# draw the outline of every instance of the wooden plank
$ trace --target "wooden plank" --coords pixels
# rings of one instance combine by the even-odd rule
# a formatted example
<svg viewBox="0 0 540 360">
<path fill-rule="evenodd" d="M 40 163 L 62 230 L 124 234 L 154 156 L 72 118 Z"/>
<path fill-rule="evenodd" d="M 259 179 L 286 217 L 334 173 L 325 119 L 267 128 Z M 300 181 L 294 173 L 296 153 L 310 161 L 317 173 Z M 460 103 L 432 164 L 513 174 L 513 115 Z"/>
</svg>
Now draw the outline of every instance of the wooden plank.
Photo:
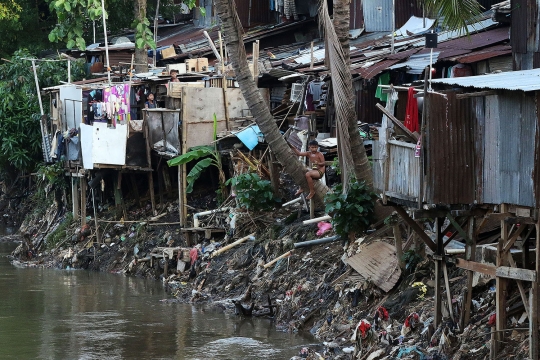
<svg viewBox="0 0 540 360">
<path fill-rule="evenodd" d="M 437 245 L 436 254 L 439 258 L 435 262 L 435 298 L 434 321 L 434 325 L 436 329 L 441 324 L 442 318 L 442 303 L 441 280 L 441 272 L 443 264 L 442 256 L 444 251 L 441 231 L 444 220 L 443 218 L 437 218 L 435 222 L 436 227 L 435 231 L 437 239 L 436 238 Z"/>
<path fill-rule="evenodd" d="M 401 274 L 401 270 L 398 265 L 395 247 L 387 243 L 381 242 L 376 242 L 362 247 L 362 251 L 346 259 L 345 262 L 366 279 L 368 279 L 381 289 L 386 292 L 390 291 L 398 281 Z"/>
<path fill-rule="evenodd" d="M 388 139 L 388 143 L 393 145 L 407 148 L 415 150 L 416 148 L 416 144 L 390 139 L 389 141 Z"/>
<path fill-rule="evenodd" d="M 494 277 L 496 272 L 496 266 L 489 264 L 475 262 L 462 259 L 457 259 L 456 266 L 460 268 L 472 271 L 477 272 Z"/>
<path fill-rule="evenodd" d="M 448 273 L 446 264 L 443 260 L 442 265 L 443 272 L 445 283 L 445 284 L 447 295 L 448 308 L 450 315 L 451 318 L 454 322 L 454 316 L 452 306 L 452 298 L 449 281 Z"/>
<path fill-rule="evenodd" d="M 418 140 L 418 135 L 414 134 L 407 129 L 403 124 L 403 123 L 396 118 L 389 112 L 380 104 L 376 104 L 376 107 L 381 111 L 397 126 L 412 140 L 416 143 Z"/>
<path fill-rule="evenodd" d="M 504 220 L 510 224 L 523 224 L 521 225 L 527 224 L 532 225 L 536 224 L 535 220 L 533 218 L 529 217 L 508 217 Z"/>
<path fill-rule="evenodd" d="M 505 266 L 500 266 L 496 268 L 495 275 L 498 277 L 509 279 L 536 282 L 537 278 L 536 271 L 532 270 L 516 268 Z"/>
<path fill-rule="evenodd" d="M 407 213 L 402 207 L 398 206 L 392 206 L 396 211 L 402 218 L 412 229 L 429 248 L 434 252 L 436 252 L 436 247 L 434 243 L 431 239 L 423 230 Z"/>
<path fill-rule="evenodd" d="M 527 226 L 523 225 L 521 225 L 518 229 L 506 244 L 504 245 L 503 252 L 508 252 L 514 244 L 515 242 Z"/>
<path fill-rule="evenodd" d="M 518 280 L 517 283 L 520 294 L 521 297 L 524 305 L 524 308 L 526 312 L 529 319 L 530 319 L 530 312 L 529 303 L 522 281 Z M 509 265 L 513 268 L 517 268 L 517 266 L 511 254 L 509 253 L 507 254 Z"/>
<path fill-rule="evenodd" d="M 393 225 L 393 231 L 395 242 L 396 254 L 398 261 L 399 267 L 403 270 L 405 269 L 405 265 L 403 259 L 403 253 L 402 236 L 399 222 L 397 222 L 397 223 Z"/>
<path fill-rule="evenodd" d="M 80 178 L 80 183 L 81 203 L 81 209 L 80 207 L 81 215 L 81 225 L 85 225 L 86 223 L 86 206 L 87 206 L 86 202 L 87 182 L 85 177 L 84 176 Z"/>
<path fill-rule="evenodd" d="M 73 220 L 77 221 L 79 218 L 79 197 L 77 179 L 72 177 L 71 180 L 72 200 L 72 206 Z"/>
</svg>

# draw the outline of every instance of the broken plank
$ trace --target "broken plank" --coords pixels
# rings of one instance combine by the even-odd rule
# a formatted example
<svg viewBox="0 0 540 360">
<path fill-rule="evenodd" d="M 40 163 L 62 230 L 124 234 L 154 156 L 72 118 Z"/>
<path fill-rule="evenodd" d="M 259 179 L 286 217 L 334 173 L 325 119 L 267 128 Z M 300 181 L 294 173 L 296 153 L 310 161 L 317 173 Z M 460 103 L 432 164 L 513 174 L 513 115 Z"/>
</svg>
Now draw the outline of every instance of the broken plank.
<svg viewBox="0 0 540 360">
<path fill-rule="evenodd" d="M 416 142 L 418 141 L 419 136 L 415 134 L 414 134 L 405 127 L 403 123 L 396 118 L 389 112 L 380 104 L 376 104 L 376 107 L 380 110 L 397 126 L 410 138 Z"/>
</svg>

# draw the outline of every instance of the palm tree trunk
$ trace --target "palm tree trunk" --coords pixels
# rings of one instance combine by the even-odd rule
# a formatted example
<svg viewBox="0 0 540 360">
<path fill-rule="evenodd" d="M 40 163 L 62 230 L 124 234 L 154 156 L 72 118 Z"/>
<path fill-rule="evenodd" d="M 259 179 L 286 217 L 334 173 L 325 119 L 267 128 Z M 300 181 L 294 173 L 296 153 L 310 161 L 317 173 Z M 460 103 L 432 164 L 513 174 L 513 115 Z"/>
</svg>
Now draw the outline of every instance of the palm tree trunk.
<svg viewBox="0 0 540 360">
<path fill-rule="evenodd" d="M 242 27 L 236 11 L 234 0 L 216 0 L 215 3 L 217 13 L 222 22 L 223 32 L 226 38 L 228 51 L 240 88 L 248 106 L 257 124 L 264 135 L 266 140 L 277 159 L 284 167 L 285 171 L 290 174 L 294 182 L 299 185 L 305 190 L 309 189 L 305 178 L 306 168 L 298 159 L 289 147 L 287 143 L 283 138 L 270 111 L 268 106 L 261 95 L 254 81 L 248 66 L 246 54 L 242 36 Z M 319 201 L 329 189 L 320 182 L 316 180 L 315 185 L 316 197 Z"/>
<path fill-rule="evenodd" d="M 345 122 L 348 130 L 350 150 L 354 167 L 354 173 L 358 181 L 364 180 L 370 188 L 373 184 L 373 176 L 371 167 L 358 129 L 356 112 L 355 107 L 355 94 L 352 85 L 352 76 L 350 70 L 349 30 L 350 14 L 349 0 L 333 0 L 333 23 L 335 34 L 339 40 L 341 47 L 340 52 L 331 46 L 329 46 L 328 52 L 334 52 L 330 62 L 330 69 L 333 79 L 339 75 L 344 86 L 333 86 L 334 96 L 335 99 L 346 99 L 340 106 L 336 106 L 336 120 Z M 332 29 L 325 29 L 326 36 L 330 36 Z M 329 39 L 329 44 L 333 41 Z M 321 6 L 328 6 L 325 4 Z"/>
<path fill-rule="evenodd" d="M 143 73 L 148 71 L 148 66 L 143 64 L 148 64 L 148 58 L 146 45 L 142 48 L 137 48 L 135 45 L 135 51 L 134 62 L 136 65 L 134 66 L 136 73 Z M 138 23 L 142 23 L 146 18 L 147 0 L 138 0 L 134 2 L 134 18 Z M 153 55 L 156 56 L 156 54 Z"/>
</svg>

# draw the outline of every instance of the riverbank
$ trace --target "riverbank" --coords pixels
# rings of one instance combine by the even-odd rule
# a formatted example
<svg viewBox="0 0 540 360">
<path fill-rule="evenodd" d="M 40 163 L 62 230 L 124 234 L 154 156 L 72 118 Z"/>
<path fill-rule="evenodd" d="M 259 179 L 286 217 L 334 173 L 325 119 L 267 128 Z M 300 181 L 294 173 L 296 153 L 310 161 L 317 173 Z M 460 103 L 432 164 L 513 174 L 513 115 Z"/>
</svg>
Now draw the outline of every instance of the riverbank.
<svg viewBox="0 0 540 360">
<path fill-rule="evenodd" d="M 43 215 L 30 214 L 20 228 L 23 241 L 13 255 L 27 266 L 39 266 L 69 269 L 77 268 L 159 279 L 165 283 L 173 301 L 214 306 L 228 313 L 244 313 L 238 316 L 261 316 L 275 319 L 269 325 L 288 332 L 308 331 L 321 341 L 320 345 L 305 350 L 303 356 L 314 359 L 382 359 L 404 358 L 415 359 L 465 359 L 489 356 L 493 318 L 495 307 L 493 282 L 482 278 L 474 286 L 472 318 L 470 324 L 461 330 L 459 324 L 466 273 L 449 264 L 448 275 L 452 297 L 451 306 L 443 305 L 444 322 L 437 328 L 433 327 L 434 301 L 434 268 L 429 256 L 423 258 L 419 255 L 409 260 L 410 269 L 403 272 L 396 285 L 384 290 L 370 279 L 363 277 L 344 263 L 343 259 L 358 253 L 371 244 L 383 242 L 392 245 L 394 241 L 392 227 L 381 223 L 377 230 L 351 244 L 338 241 L 294 250 L 294 243 L 335 235 L 331 230 L 320 236 L 316 236 L 317 224 L 302 225 L 309 215 L 296 208 L 283 208 L 270 212 L 245 214 L 236 226 L 235 240 L 256 233 L 241 244 L 215 256 L 215 251 L 234 241 L 214 234 L 208 240 L 203 232 L 196 247 L 187 246 L 185 235 L 175 223 L 178 218 L 177 204 L 171 200 L 160 205 L 158 215 L 153 215 L 148 207 L 128 206 L 129 221 L 118 221 L 118 212 L 112 207 L 99 213 L 99 245 L 93 219 L 88 219 L 89 226 L 82 228 L 70 219 L 69 213 L 56 203 L 48 206 Z M 498 358 L 526 359 L 528 344 L 519 296 L 510 295 L 508 305 L 514 309 L 511 320 L 514 325 Z M 179 248 L 183 251 L 197 249 L 197 259 L 191 267 L 184 268 L 188 262 L 179 264 L 174 251 L 167 261 L 155 255 L 157 247 L 164 253 L 167 248 Z M 211 195 L 191 199 L 191 215 L 213 205 Z M 268 263 L 292 250 L 291 254 L 264 268 Z M 46 244 L 40 250 L 31 249 L 37 244 Z M 227 214 L 216 220 L 222 223 Z"/>
</svg>

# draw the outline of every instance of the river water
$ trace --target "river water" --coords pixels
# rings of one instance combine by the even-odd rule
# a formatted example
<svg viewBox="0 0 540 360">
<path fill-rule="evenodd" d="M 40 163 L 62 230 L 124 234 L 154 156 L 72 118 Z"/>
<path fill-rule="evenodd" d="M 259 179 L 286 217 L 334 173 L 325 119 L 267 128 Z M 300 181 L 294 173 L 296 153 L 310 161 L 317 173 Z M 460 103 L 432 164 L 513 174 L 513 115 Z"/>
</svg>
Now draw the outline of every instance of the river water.
<svg viewBox="0 0 540 360">
<path fill-rule="evenodd" d="M 12 266 L 6 257 L 17 245 L 0 241 L 0 359 L 287 359 L 297 354 L 302 347 L 316 342 L 311 338 L 274 331 L 273 323 L 265 319 L 244 319 L 212 309 L 162 301 L 168 297 L 160 282 L 112 274 L 100 273 L 78 270 L 74 271 L 30 268 L 20 269 Z"/>
</svg>

